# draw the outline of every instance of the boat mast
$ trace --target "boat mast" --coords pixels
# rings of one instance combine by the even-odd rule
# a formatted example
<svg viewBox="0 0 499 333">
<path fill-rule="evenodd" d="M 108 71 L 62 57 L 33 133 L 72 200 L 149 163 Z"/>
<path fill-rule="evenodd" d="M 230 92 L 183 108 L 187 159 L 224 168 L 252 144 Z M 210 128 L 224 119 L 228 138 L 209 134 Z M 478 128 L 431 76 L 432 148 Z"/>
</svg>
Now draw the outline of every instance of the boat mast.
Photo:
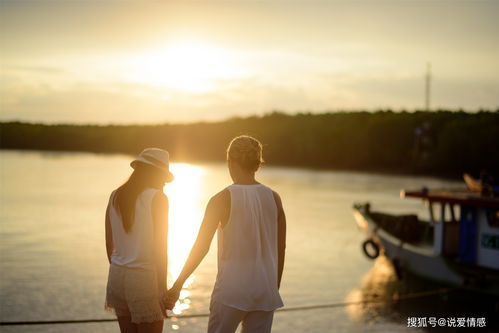
<svg viewBox="0 0 499 333">
<path fill-rule="evenodd" d="M 431 63 L 429 62 L 427 62 L 427 70 L 425 78 L 425 109 L 427 112 L 430 111 L 430 99 L 431 79 Z"/>
</svg>

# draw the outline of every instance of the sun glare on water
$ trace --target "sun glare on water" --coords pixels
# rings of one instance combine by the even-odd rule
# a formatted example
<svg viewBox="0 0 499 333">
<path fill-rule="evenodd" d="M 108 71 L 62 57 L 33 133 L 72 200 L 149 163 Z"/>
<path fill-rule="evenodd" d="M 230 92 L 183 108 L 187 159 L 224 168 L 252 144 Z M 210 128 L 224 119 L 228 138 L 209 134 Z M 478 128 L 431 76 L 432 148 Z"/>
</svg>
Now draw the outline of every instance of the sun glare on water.
<svg viewBox="0 0 499 333">
<path fill-rule="evenodd" d="M 170 168 L 175 177 L 174 181 L 166 185 L 164 191 L 169 199 L 169 219 L 168 242 L 168 277 L 169 285 L 171 286 L 180 273 L 193 245 L 197 235 L 203 214 L 204 207 L 201 206 L 200 198 L 201 180 L 204 172 L 203 169 L 187 164 L 177 163 L 179 164 L 171 164 Z M 185 289 L 181 293 L 179 301 L 173 311 L 175 314 L 179 314 L 184 310 L 190 307 L 188 297 L 190 294 L 189 290 Z M 184 288 L 188 288 L 196 276 L 193 274 L 187 281 Z"/>
<path fill-rule="evenodd" d="M 201 93 L 213 90 L 217 88 L 217 80 L 234 78 L 241 75 L 241 71 L 237 67 L 234 60 L 234 55 L 227 50 L 222 48 L 207 44 L 192 42 L 176 43 L 154 51 L 140 55 L 134 58 L 131 65 L 131 71 L 128 76 L 130 80 L 151 85 L 185 91 L 193 93 Z"/>
</svg>

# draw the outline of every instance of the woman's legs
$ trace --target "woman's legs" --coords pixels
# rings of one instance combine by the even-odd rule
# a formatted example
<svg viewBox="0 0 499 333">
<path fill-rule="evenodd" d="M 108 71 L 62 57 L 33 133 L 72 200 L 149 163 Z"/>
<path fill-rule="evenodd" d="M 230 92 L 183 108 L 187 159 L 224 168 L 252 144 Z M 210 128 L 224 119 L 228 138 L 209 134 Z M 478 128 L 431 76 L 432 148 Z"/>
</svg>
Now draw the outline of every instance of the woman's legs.
<svg viewBox="0 0 499 333">
<path fill-rule="evenodd" d="M 131 317 L 129 316 L 118 316 L 118 320 L 121 333 L 137 333 L 137 324 L 132 323 L 131 321 Z"/>
<path fill-rule="evenodd" d="M 164 321 L 163 320 L 150 323 L 143 323 L 137 324 L 138 329 L 136 333 L 161 333 L 163 330 L 163 325 Z"/>
</svg>

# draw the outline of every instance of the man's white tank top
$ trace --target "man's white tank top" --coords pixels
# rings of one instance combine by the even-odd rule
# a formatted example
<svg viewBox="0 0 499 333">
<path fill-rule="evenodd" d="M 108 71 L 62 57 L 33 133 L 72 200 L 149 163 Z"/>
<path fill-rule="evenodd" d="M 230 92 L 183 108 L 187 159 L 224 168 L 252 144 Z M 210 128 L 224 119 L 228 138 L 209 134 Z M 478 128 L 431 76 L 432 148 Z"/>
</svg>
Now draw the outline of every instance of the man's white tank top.
<svg viewBox="0 0 499 333">
<path fill-rule="evenodd" d="M 155 266 L 154 262 L 153 231 L 152 200 L 159 189 L 149 188 L 140 193 L 137 197 L 135 208 L 134 222 L 130 231 L 126 233 L 123 227 L 121 215 L 119 209 L 114 204 L 115 191 L 111 194 L 109 204 L 109 217 L 112 229 L 112 233 L 114 248 L 111 257 L 111 262 L 115 264 L 131 268 L 139 268 L 149 270 L 154 270 Z"/>
<path fill-rule="evenodd" d="M 284 306 L 278 290 L 278 253 L 277 240 L 278 234 L 277 217 L 278 213 L 272 190 L 263 184 L 247 185 L 240 185 L 234 184 L 226 188 L 230 191 L 231 201 L 230 217 L 226 225 L 218 228 L 218 273 L 211 300 L 245 311 L 271 311 Z"/>
</svg>

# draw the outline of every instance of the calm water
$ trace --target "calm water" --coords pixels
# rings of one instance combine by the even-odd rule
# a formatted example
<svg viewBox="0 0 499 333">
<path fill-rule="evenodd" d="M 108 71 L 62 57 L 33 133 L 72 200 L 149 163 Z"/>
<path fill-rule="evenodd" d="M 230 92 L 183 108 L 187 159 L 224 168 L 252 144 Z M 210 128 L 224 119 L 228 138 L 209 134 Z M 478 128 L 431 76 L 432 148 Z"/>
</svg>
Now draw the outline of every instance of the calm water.
<svg viewBox="0 0 499 333">
<path fill-rule="evenodd" d="M 80 153 L 53 153 L 1 151 L 0 229 L 0 275 L 1 321 L 113 318 L 103 308 L 108 265 L 104 245 L 104 214 L 110 192 L 130 174 L 129 156 Z M 396 283 L 389 265 L 379 259 L 375 264 L 364 257 L 359 249 L 363 239 L 352 217 L 351 206 L 355 201 L 371 201 L 372 207 L 394 212 L 424 212 L 421 202 L 399 199 L 400 188 L 439 187 L 460 187 L 461 183 L 430 178 L 420 178 L 359 173 L 308 170 L 265 166 L 260 172 L 260 181 L 274 188 L 282 197 L 288 220 L 288 233 L 286 263 L 281 291 L 286 307 L 325 304 L 355 300 L 374 294 L 378 295 L 389 294 Z M 177 180 L 164 188 L 170 199 L 169 283 L 179 272 L 196 235 L 207 201 L 212 195 L 231 182 L 224 164 L 174 164 L 172 168 Z M 418 316 L 418 306 L 396 306 L 385 304 L 371 304 L 276 313 L 273 332 L 302 332 L 401 331 L 406 329 L 408 315 Z M 210 252 L 188 283 L 175 310 L 179 314 L 207 313 L 210 295 L 216 275 L 216 250 L 214 241 Z M 117 323 L 41 326 L 2 327 L 1 332 L 116 332 Z M 207 318 L 166 320 L 164 331 L 203 332 L 207 324 Z"/>
</svg>

